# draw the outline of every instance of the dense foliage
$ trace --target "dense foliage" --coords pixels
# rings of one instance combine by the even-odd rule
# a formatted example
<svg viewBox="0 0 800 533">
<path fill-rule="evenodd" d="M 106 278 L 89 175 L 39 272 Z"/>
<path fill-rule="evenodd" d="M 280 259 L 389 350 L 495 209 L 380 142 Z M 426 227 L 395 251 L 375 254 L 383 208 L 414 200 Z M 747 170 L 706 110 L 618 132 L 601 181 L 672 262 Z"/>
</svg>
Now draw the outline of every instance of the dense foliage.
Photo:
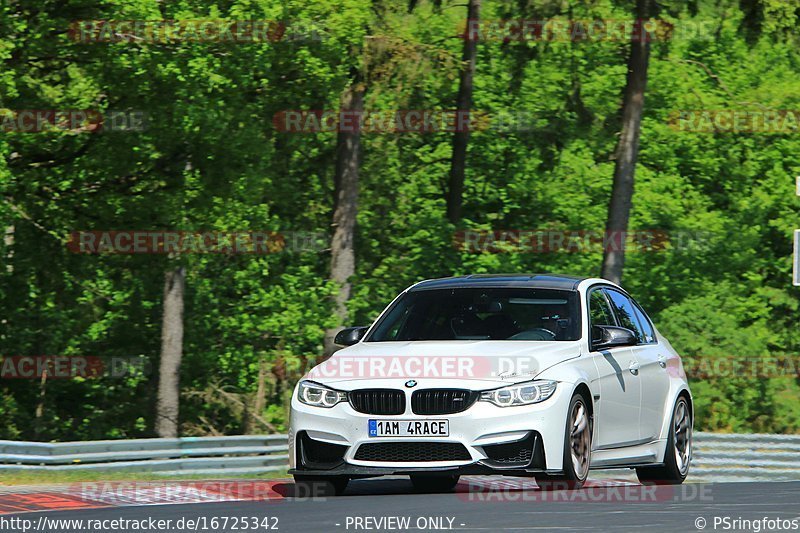
<svg viewBox="0 0 800 533">
<path fill-rule="evenodd" d="M 463 3 L 419 1 L 412 11 L 404 0 L 278 0 L 69 2 L 13 0 L 0 7 L 0 109 L 145 111 L 148 119 L 142 131 L 0 133 L 0 267 L 0 356 L 61 354 L 145 358 L 145 372 L 120 378 L 0 381 L 0 438 L 89 439 L 151 435 L 165 270 L 181 264 L 187 267 L 182 422 L 186 435 L 283 429 L 287 397 L 297 377 L 320 356 L 324 329 L 334 326 L 326 246 L 267 254 L 75 254 L 65 246 L 70 232 L 85 230 L 269 231 L 317 233 L 323 243 L 330 236 L 336 133 L 281 133 L 272 122 L 276 112 L 336 109 L 353 67 L 367 71 L 367 110 L 452 110 L 457 89 L 465 14 Z M 754 358 L 799 353 L 798 292 L 791 285 L 791 232 L 800 222 L 793 177 L 800 175 L 800 132 L 686 132 L 669 124 L 676 111 L 794 109 L 800 105 L 800 48 L 794 31 L 800 14 L 798 1 L 728 2 L 661 2 L 661 17 L 675 25 L 674 38 L 653 42 L 631 228 L 697 236 L 691 243 L 628 254 L 623 281 L 691 366 L 713 358 Z M 351 324 L 368 324 L 398 291 L 420 279 L 468 273 L 545 271 L 597 275 L 603 250 L 475 253 L 452 246 L 456 230 L 534 229 L 603 231 L 608 203 L 628 44 L 623 40 L 483 40 L 479 41 L 473 108 L 494 116 L 517 117 L 510 127 L 473 132 L 470 139 L 462 224 L 457 227 L 446 220 L 444 193 L 453 138 L 451 133 L 364 133 Z M 693 379 L 699 429 L 728 431 L 800 432 L 800 388 L 795 370 L 782 379 L 730 374 Z M 273 20 L 286 22 L 285 37 L 256 43 L 167 42 L 75 42 L 67 31 L 72 20 Z M 630 19 L 633 2 L 589 1 L 483 0 L 483 19 Z"/>
</svg>

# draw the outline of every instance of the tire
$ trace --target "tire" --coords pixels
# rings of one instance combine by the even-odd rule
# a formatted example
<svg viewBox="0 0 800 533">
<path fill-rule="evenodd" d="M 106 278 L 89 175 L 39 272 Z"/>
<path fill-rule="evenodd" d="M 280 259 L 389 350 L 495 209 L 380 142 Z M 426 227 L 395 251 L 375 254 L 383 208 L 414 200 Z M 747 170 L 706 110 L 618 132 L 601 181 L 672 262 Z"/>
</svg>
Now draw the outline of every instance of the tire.
<svg viewBox="0 0 800 533">
<path fill-rule="evenodd" d="M 576 393 L 571 399 L 566 419 L 563 459 L 563 473 L 558 475 L 538 474 L 533 475 L 541 490 L 547 491 L 569 489 L 580 489 L 587 479 L 591 460 L 591 443 L 593 423 L 588 406 L 588 400 L 582 395 Z"/>
<path fill-rule="evenodd" d="M 409 476 L 415 491 L 422 493 L 438 493 L 449 492 L 453 490 L 459 481 L 459 475 L 438 475 L 417 474 Z"/>
<path fill-rule="evenodd" d="M 687 476 L 690 464 L 692 445 L 692 427 L 693 421 L 688 401 L 684 396 L 680 396 L 676 401 L 671 417 L 670 426 L 663 465 L 654 467 L 644 467 L 636 468 L 637 477 L 642 484 L 649 485 L 674 485 L 683 483 Z"/>
<path fill-rule="evenodd" d="M 338 496 L 344 493 L 349 482 L 349 478 L 345 476 L 314 476 L 294 475 L 295 486 L 294 497 L 303 498 Z"/>
</svg>

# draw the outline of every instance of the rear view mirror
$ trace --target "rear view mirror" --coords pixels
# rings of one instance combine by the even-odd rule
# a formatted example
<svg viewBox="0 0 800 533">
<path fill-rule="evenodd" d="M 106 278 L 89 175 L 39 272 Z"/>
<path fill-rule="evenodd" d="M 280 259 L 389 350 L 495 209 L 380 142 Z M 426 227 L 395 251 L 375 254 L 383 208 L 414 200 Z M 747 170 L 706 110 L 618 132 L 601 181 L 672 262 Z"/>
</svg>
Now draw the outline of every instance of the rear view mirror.
<svg viewBox="0 0 800 533">
<path fill-rule="evenodd" d="M 337 333 L 334 339 L 334 344 L 341 346 L 350 346 L 359 342 L 363 337 L 369 328 L 367 327 L 350 327 L 342 330 Z"/>
<path fill-rule="evenodd" d="M 592 350 L 596 350 L 610 348 L 620 346 L 625 346 L 636 345 L 638 341 L 635 334 L 632 330 L 626 328 L 614 326 L 592 326 Z"/>
</svg>

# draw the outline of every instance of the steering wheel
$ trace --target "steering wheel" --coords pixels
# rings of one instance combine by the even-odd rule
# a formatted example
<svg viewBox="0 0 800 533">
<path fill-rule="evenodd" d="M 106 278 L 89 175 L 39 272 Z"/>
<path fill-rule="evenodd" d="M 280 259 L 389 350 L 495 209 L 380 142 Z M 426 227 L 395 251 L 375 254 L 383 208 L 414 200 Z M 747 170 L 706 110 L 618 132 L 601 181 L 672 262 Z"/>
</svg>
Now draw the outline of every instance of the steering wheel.
<svg viewBox="0 0 800 533">
<path fill-rule="evenodd" d="M 548 329 L 544 328 L 535 328 L 528 330 L 526 330 L 509 337 L 509 340 L 532 340 L 551 341 L 556 339 L 556 334 Z"/>
</svg>

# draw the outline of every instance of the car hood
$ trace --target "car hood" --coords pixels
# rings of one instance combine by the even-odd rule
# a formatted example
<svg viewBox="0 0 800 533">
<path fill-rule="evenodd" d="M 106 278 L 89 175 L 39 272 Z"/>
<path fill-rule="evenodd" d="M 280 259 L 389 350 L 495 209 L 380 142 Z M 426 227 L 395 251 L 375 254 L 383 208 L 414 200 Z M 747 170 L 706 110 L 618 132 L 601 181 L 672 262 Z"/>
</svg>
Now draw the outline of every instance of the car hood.
<svg viewBox="0 0 800 533">
<path fill-rule="evenodd" d="M 466 340 L 462 341 L 422 341 L 362 342 L 336 352 L 331 358 L 312 369 L 304 378 L 324 384 L 335 384 L 341 391 L 364 387 L 367 380 L 370 387 L 391 387 L 402 386 L 406 381 L 414 380 L 432 387 L 465 387 L 476 389 L 496 387 L 500 383 L 512 383 L 530 380 L 548 368 L 561 362 L 578 357 L 581 352 L 581 341 L 503 341 Z"/>
</svg>

